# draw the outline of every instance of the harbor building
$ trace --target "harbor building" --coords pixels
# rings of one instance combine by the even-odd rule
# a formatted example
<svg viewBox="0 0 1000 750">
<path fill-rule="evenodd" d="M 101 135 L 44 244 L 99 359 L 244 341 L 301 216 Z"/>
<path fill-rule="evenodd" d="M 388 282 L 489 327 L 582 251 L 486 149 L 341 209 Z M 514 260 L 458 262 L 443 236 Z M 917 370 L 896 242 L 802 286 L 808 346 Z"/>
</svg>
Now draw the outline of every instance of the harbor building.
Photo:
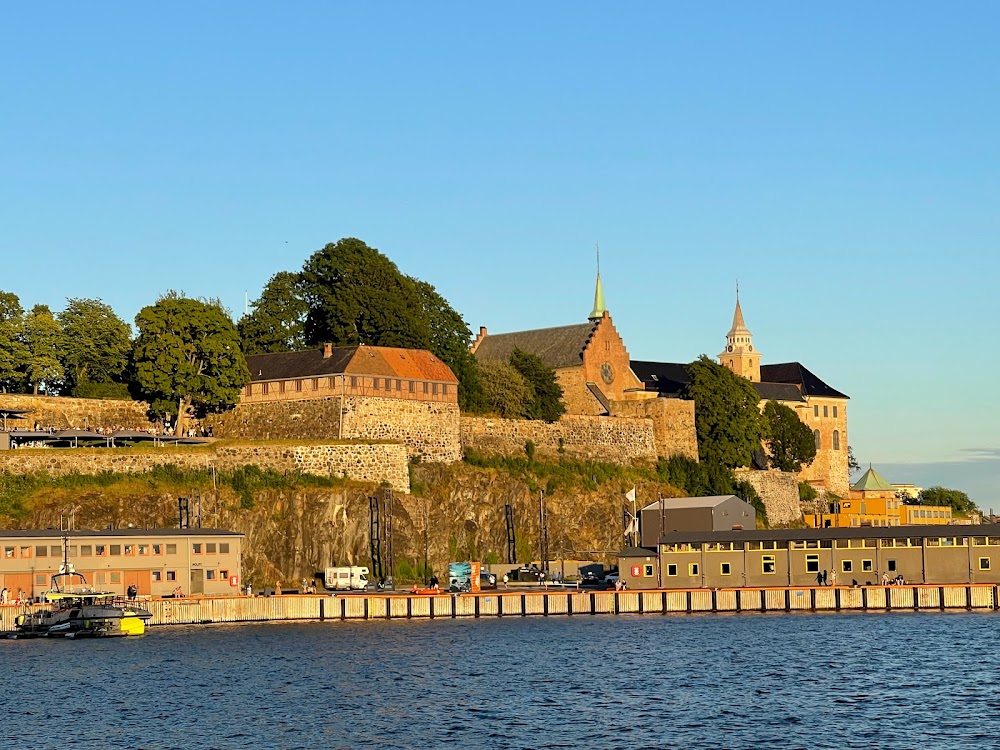
<svg viewBox="0 0 1000 750">
<path fill-rule="evenodd" d="M 880 584 L 884 573 L 891 580 L 900 576 L 909 584 L 1000 584 L 1000 523 L 975 526 L 905 526 L 769 530 L 665 532 L 656 548 L 630 547 L 619 553 L 621 577 L 630 589 L 669 589 L 803 586 L 816 585 L 825 570 L 828 582 L 843 585 Z"/>
<path fill-rule="evenodd" d="M 949 524 L 953 522 L 952 508 L 948 506 L 920 506 L 904 504 L 899 490 L 871 467 L 852 485 L 848 498 L 833 500 L 829 505 L 829 513 L 812 513 L 803 515 L 807 525 L 817 528 L 843 528 L 867 526 L 893 526 L 923 524 Z"/>
<path fill-rule="evenodd" d="M 83 574 L 91 587 L 124 596 L 130 586 L 135 586 L 139 595 L 167 596 L 179 588 L 184 595 L 222 596 L 240 594 L 243 533 L 200 527 L 179 529 L 152 529 L 76 530 L 68 533 L 65 552 L 76 572 Z M 20 591 L 24 597 L 37 598 L 49 589 L 51 576 L 59 572 L 64 560 L 64 533 L 56 529 L 40 530 L 0 530 L 0 585 L 8 590 L 8 601 L 15 601 Z"/>
<path fill-rule="evenodd" d="M 640 536 L 642 546 L 655 548 L 657 539 L 668 531 L 685 531 L 749 529 L 756 529 L 756 512 L 753 506 L 732 494 L 717 496 L 673 498 L 662 498 L 642 508 L 640 512 Z"/>
</svg>

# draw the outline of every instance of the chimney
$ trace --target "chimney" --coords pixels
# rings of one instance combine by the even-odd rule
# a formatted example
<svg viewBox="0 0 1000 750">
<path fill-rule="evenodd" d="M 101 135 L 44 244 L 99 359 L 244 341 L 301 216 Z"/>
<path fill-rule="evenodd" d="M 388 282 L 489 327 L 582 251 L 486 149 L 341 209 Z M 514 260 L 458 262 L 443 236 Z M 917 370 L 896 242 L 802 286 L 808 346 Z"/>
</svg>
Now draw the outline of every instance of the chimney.
<svg viewBox="0 0 1000 750">
<path fill-rule="evenodd" d="M 325 343 L 323 349 L 323 357 L 324 359 L 332 357 L 332 343 Z"/>
</svg>

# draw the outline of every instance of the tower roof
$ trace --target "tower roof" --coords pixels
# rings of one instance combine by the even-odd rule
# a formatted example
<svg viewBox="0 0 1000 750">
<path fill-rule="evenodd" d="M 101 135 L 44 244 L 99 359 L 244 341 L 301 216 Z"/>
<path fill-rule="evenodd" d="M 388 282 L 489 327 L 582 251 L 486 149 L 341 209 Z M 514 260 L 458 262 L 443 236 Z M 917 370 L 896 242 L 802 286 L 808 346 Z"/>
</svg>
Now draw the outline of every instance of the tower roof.
<svg viewBox="0 0 1000 750">
<path fill-rule="evenodd" d="M 860 479 L 851 486 L 851 490 L 862 491 L 885 491 L 892 492 L 896 489 L 872 468 L 871 464 L 869 468 Z"/>
<path fill-rule="evenodd" d="M 732 327 L 728 334 L 730 336 L 741 333 L 749 335 L 750 331 L 746 327 L 740 304 L 739 299 L 737 298 Z"/>
<path fill-rule="evenodd" d="M 606 310 L 605 305 L 603 287 L 599 271 L 596 278 L 596 286 L 595 291 L 594 306 L 589 316 L 590 321 L 601 318 Z"/>
</svg>

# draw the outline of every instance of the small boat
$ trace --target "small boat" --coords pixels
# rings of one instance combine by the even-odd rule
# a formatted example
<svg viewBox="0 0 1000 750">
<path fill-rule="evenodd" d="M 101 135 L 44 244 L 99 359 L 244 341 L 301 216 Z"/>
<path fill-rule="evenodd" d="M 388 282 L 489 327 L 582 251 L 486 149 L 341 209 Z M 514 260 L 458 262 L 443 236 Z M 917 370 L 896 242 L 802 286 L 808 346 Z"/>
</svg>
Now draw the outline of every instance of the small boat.
<svg viewBox="0 0 1000 750">
<path fill-rule="evenodd" d="M 56 637 L 76 638 L 97 637 L 117 637 L 141 635 L 145 632 L 145 621 L 153 617 L 150 612 L 138 606 L 135 601 L 111 592 L 96 591 L 88 585 L 85 576 L 76 572 L 66 556 L 64 539 L 64 560 L 57 574 L 52 576 L 50 590 L 44 594 L 46 607 L 19 615 L 15 619 L 15 630 L 9 638 Z"/>
</svg>

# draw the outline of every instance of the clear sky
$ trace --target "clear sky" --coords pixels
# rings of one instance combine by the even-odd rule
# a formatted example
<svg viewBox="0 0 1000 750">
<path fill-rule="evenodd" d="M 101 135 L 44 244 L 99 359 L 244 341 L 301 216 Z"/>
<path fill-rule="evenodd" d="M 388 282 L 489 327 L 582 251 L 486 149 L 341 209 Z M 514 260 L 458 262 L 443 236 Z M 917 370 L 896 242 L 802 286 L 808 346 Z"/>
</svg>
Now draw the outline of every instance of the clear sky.
<svg viewBox="0 0 1000 750">
<path fill-rule="evenodd" d="M 595 242 L 600 242 L 607 304 L 634 358 L 683 361 L 720 352 L 731 321 L 737 278 L 747 323 L 766 362 L 798 360 L 850 397 L 849 439 L 860 462 L 893 467 L 888 479 L 960 487 L 988 508 L 1000 479 L 1000 407 L 994 395 L 1000 357 L 996 341 L 1000 222 L 1000 7 L 995 2 L 773 3 L 222 3 L 13 5 L 5 8 L 0 41 L 0 288 L 60 310 L 67 297 L 101 297 L 128 320 L 168 288 L 222 299 L 237 315 L 277 270 L 296 270 L 313 250 L 344 236 L 357 236 L 387 254 L 403 271 L 433 283 L 471 325 L 499 332 L 583 321 L 592 304 Z"/>
</svg>

